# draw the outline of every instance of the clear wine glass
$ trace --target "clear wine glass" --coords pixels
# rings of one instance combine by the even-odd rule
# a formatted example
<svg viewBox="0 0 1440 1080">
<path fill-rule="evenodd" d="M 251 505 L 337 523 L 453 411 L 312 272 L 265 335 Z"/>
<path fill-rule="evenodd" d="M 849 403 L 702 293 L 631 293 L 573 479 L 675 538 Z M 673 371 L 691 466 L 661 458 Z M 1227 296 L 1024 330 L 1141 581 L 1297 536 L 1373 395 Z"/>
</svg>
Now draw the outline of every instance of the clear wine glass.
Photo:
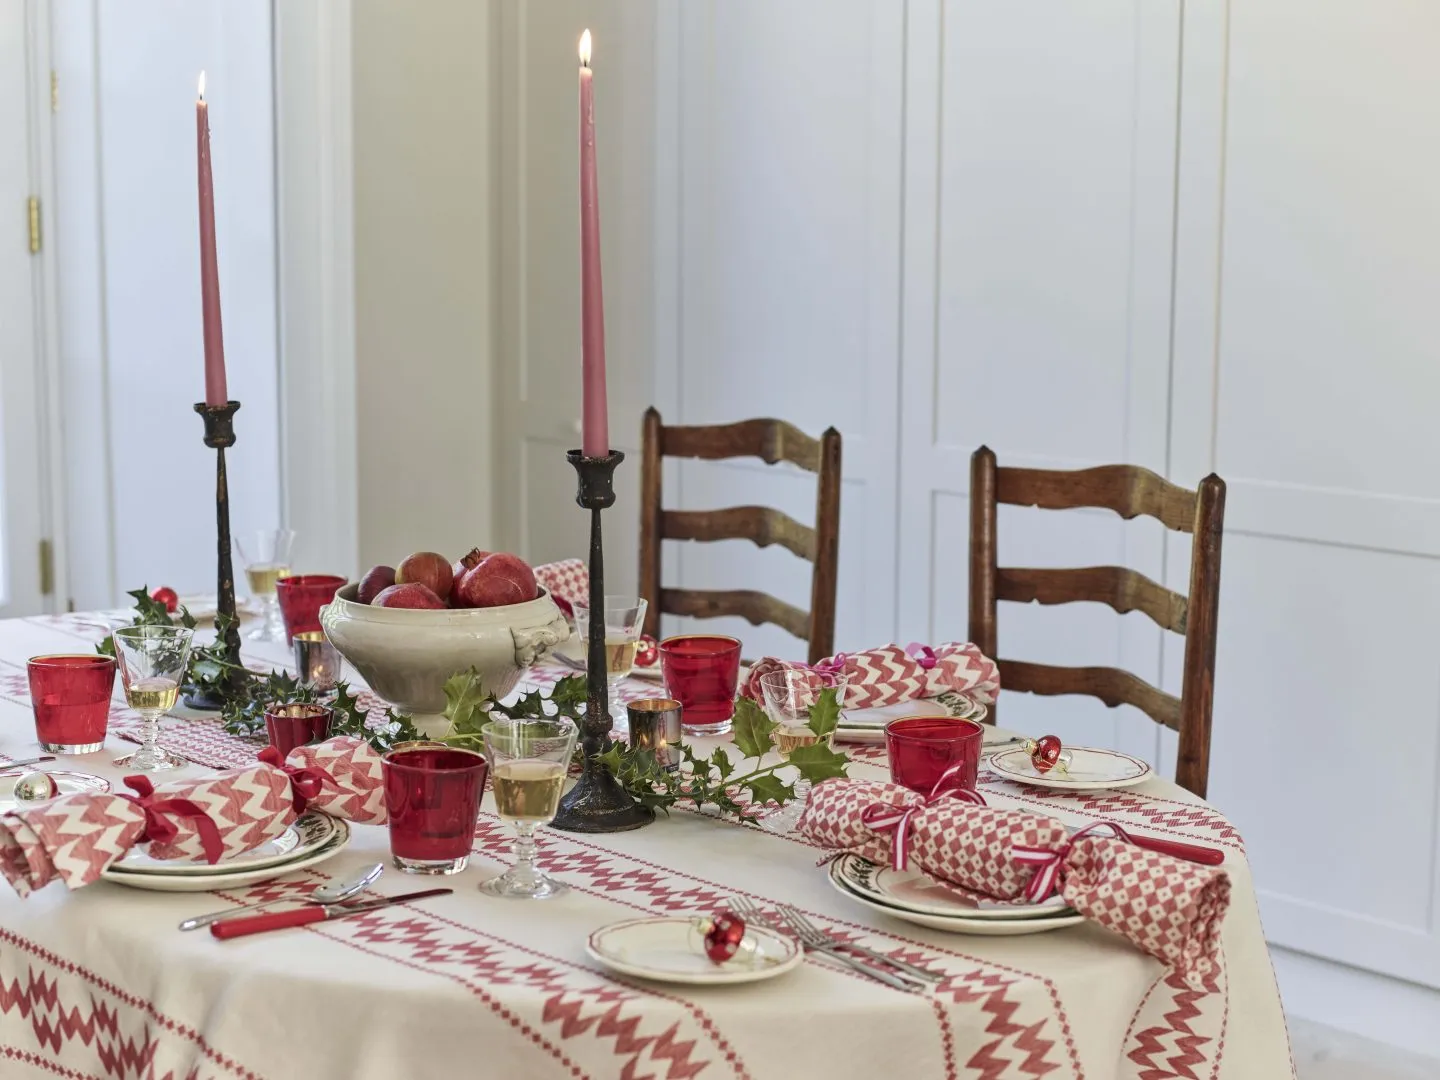
<svg viewBox="0 0 1440 1080">
<path fill-rule="evenodd" d="M 117 658 L 127 703 L 143 716 L 142 743 L 137 751 L 114 762 L 140 772 L 159 771 L 183 767 L 187 764 L 185 759 L 158 745 L 159 718 L 174 707 L 187 667 L 194 632 L 184 627 L 154 624 L 125 627 L 114 631 Z"/>
<path fill-rule="evenodd" d="M 514 865 L 500 875 L 481 884 L 481 890 L 494 896 L 536 899 L 549 898 L 567 892 L 569 887 L 543 873 L 536 865 L 535 829 L 555 818 L 576 739 L 577 726 L 564 716 L 540 719 L 497 720 L 484 725 L 482 733 L 490 766 L 490 779 L 498 816 L 515 824 Z"/>
<path fill-rule="evenodd" d="M 613 726 L 622 732 L 629 728 L 625 703 L 616 696 L 620 683 L 631 675 L 647 609 L 647 600 L 635 596 L 605 594 L 604 603 L 606 672 Z M 579 650 L 588 664 L 590 610 L 586 604 L 576 603 L 573 606 Z"/>
<path fill-rule="evenodd" d="M 247 639 L 259 641 L 284 641 L 285 634 L 276 594 L 276 583 L 291 573 L 291 551 L 296 534 L 287 528 L 255 531 L 244 537 L 237 537 L 234 542 L 236 553 L 245 572 L 251 597 L 260 603 L 262 618 L 259 625 L 247 635 Z"/>
<path fill-rule="evenodd" d="M 834 689 L 838 705 L 843 709 L 849 676 L 842 672 L 820 672 L 803 668 L 772 671 L 761 677 L 760 683 L 766 711 L 771 721 L 777 725 L 772 734 L 777 752 L 787 761 L 795 749 L 820 742 L 821 738 L 809 726 L 810 708 L 818 702 L 821 692 L 827 689 Z M 761 818 L 762 826 L 775 832 L 788 833 L 797 825 L 812 785 L 807 779 L 797 778 L 794 783 L 795 797 L 788 803 Z M 834 733 L 823 738 L 828 747 Z"/>
</svg>

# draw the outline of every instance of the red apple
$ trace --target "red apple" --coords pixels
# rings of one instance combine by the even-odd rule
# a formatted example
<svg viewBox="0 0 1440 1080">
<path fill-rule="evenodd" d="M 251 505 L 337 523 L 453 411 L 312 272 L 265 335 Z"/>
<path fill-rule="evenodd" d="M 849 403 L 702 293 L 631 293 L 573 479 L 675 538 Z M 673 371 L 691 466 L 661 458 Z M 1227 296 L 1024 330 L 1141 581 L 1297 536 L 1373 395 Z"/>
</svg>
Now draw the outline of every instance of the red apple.
<svg viewBox="0 0 1440 1080">
<path fill-rule="evenodd" d="M 378 565 L 371 568 L 363 577 L 358 587 L 357 594 L 358 602 L 364 604 L 372 604 L 377 596 L 384 590 L 395 584 L 396 580 L 396 572 L 394 568 L 384 565 Z"/>
<path fill-rule="evenodd" d="M 457 587 L 457 597 L 460 604 L 469 607 L 493 607 L 527 602 L 536 598 L 537 592 L 534 574 L 529 565 L 515 555 L 503 552 L 490 554 L 479 564 L 465 573 Z"/>
<path fill-rule="evenodd" d="M 373 606 L 392 608 L 421 609 L 443 609 L 447 605 L 427 586 L 413 582 L 393 585 L 381 591 L 374 599 Z"/>
<path fill-rule="evenodd" d="M 452 586 L 452 603 L 454 599 L 453 590 L 466 571 L 476 566 L 492 553 L 478 548 L 472 548 L 471 551 L 457 559 L 452 565 L 453 582 Z"/>
<path fill-rule="evenodd" d="M 151 593 L 152 600 L 164 605 L 167 613 L 172 614 L 178 609 L 178 596 L 175 590 L 167 586 L 161 586 Z"/>
<path fill-rule="evenodd" d="M 449 596 L 452 585 L 453 577 L 451 565 L 443 555 L 433 552 L 417 552 L 406 557 L 396 569 L 395 584 L 417 583 L 425 586 L 443 601 Z"/>
</svg>

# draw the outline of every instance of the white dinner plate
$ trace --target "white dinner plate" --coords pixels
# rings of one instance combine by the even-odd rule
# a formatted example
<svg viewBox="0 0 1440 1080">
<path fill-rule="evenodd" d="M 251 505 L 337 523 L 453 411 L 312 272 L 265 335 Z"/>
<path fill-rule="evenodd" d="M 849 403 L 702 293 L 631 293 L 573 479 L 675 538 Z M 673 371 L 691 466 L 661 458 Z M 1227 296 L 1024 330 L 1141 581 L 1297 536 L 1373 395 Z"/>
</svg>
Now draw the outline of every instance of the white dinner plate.
<svg viewBox="0 0 1440 1080">
<path fill-rule="evenodd" d="M 158 860 L 139 848 L 133 849 L 108 869 L 129 874 L 181 874 L 211 876 L 252 871 L 302 858 L 317 850 L 329 840 L 336 828 L 336 819 L 311 810 L 304 814 L 282 832 L 265 843 L 245 851 L 224 858 L 215 864 L 194 860 Z"/>
<path fill-rule="evenodd" d="M 75 771 L 46 769 L 42 766 L 22 766 L 12 775 L 0 777 L 0 812 L 12 811 L 19 805 L 13 797 L 15 782 L 30 771 L 44 771 L 55 781 L 58 790 L 57 797 L 84 792 L 95 793 L 105 793 L 112 789 L 109 781 L 96 775 Z M 27 806 L 40 805 L 27 802 Z"/>
<path fill-rule="evenodd" d="M 1073 909 L 1058 895 L 1036 904 L 998 900 L 937 879 L 917 869 L 898 871 L 890 866 L 875 863 L 854 854 L 844 854 L 832 861 L 830 871 L 832 882 L 877 904 L 918 914 L 973 920 L 1015 920 L 1033 918 L 1050 918 L 1073 914 Z"/>
<path fill-rule="evenodd" d="M 699 986 L 744 983 L 773 978 L 797 966 L 803 960 L 803 952 L 798 942 L 751 923 L 745 928 L 757 943 L 757 954 L 752 960 L 733 959 L 725 964 L 716 965 L 690 944 L 692 919 L 684 917 L 654 917 L 622 921 L 600 928 L 588 936 L 586 952 L 603 965 L 622 974 L 655 981 Z"/>
<path fill-rule="evenodd" d="M 1066 747 L 1072 757 L 1066 773 L 1051 772 L 1043 774 L 1036 770 L 1027 751 L 1021 747 L 996 753 L 988 759 L 988 770 L 1006 779 L 1033 786 L 1061 790 L 1084 791 L 1129 787 L 1144 782 L 1153 772 L 1150 765 L 1139 759 L 1113 750 L 1076 747 Z"/>
<path fill-rule="evenodd" d="M 1084 921 L 1084 915 L 1074 914 L 1045 918 L 1000 919 L 968 918 L 935 915 L 905 910 L 874 902 L 831 878 L 835 888 L 854 901 L 876 912 L 893 918 L 945 932 L 984 936 L 1019 936 L 1040 933 L 1075 925 Z"/>
<path fill-rule="evenodd" d="M 204 874 L 182 873 L 138 873 L 119 871 L 112 867 L 102 871 L 101 878 L 122 885 L 143 890 L 167 892 L 205 892 L 240 888 L 259 883 L 316 865 L 341 852 L 350 842 L 350 830 L 345 820 L 335 819 L 335 830 L 329 839 L 317 849 L 304 856 L 266 867 L 238 872 Z"/>
</svg>

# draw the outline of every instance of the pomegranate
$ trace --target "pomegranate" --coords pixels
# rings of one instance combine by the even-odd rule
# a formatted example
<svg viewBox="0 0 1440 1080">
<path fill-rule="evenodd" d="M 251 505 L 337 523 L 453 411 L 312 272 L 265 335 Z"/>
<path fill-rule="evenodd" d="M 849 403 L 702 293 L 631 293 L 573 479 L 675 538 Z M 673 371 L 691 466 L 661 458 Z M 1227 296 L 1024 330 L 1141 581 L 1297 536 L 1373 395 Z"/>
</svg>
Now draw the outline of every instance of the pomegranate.
<svg viewBox="0 0 1440 1080">
<path fill-rule="evenodd" d="M 178 595 L 175 590 L 167 586 L 161 586 L 151 593 L 151 599 L 164 605 L 167 613 L 174 614 L 178 606 Z"/>
<path fill-rule="evenodd" d="M 384 565 L 378 565 L 373 567 L 364 575 L 358 587 L 357 596 L 358 602 L 365 604 L 371 604 L 382 591 L 395 584 L 396 580 L 396 572 L 394 568 Z"/>
<path fill-rule="evenodd" d="M 422 551 L 407 556 L 396 569 L 395 584 L 417 583 L 426 587 L 443 601 L 449 596 L 452 587 L 453 575 L 450 563 L 443 555 L 434 552 Z"/>
<path fill-rule="evenodd" d="M 469 552 L 458 559 L 452 564 L 452 572 L 453 578 L 452 591 L 466 571 L 476 566 L 492 553 L 478 548 L 472 548 Z M 452 594 L 452 603 L 454 598 Z"/>
<path fill-rule="evenodd" d="M 421 609 L 442 609 L 447 606 L 433 591 L 423 584 L 413 582 L 393 585 L 381 591 L 374 599 L 372 606 L 394 608 Z"/>
<path fill-rule="evenodd" d="M 489 555 L 478 565 L 467 571 L 460 580 L 456 590 L 458 603 L 467 607 L 493 607 L 527 602 L 536 598 L 537 590 L 533 569 L 516 555 L 501 552 Z"/>
</svg>

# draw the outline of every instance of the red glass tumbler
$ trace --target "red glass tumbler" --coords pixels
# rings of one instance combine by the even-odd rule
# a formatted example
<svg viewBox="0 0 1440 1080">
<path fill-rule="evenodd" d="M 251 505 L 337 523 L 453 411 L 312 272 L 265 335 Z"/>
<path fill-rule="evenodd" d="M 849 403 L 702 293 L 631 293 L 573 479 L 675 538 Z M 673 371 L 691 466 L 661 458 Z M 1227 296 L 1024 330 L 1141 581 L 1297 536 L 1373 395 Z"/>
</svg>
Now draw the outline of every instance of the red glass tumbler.
<svg viewBox="0 0 1440 1080">
<path fill-rule="evenodd" d="M 321 630 L 319 610 L 332 601 L 337 591 L 347 583 L 347 579 L 337 575 L 305 574 L 280 579 L 276 586 L 278 600 L 286 632 L 287 644 L 293 643 L 294 634 Z"/>
<path fill-rule="evenodd" d="M 682 723 L 685 731 L 695 735 L 721 734 L 730 730 L 738 684 L 741 644 L 737 638 L 719 635 L 684 635 L 665 639 L 659 646 L 661 669 L 667 692 L 683 706 Z"/>
<path fill-rule="evenodd" d="M 96 752 L 103 748 L 116 672 L 116 662 L 113 657 L 93 653 L 44 655 L 31 658 L 26 664 L 39 744 L 46 752 L 63 754 L 82 754 Z"/>
<path fill-rule="evenodd" d="M 456 874 L 465 868 L 473 841 L 488 765 L 483 754 L 458 748 L 424 746 L 387 752 L 382 761 L 391 850 L 395 866 L 408 873 L 431 874 Z"/>
<path fill-rule="evenodd" d="M 265 718 L 269 744 L 277 750 L 283 759 L 296 747 L 327 739 L 333 714 L 329 707 L 312 703 L 286 703 L 272 705 L 266 710 Z"/>
<path fill-rule="evenodd" d="M 886 725 L 885 732 L 892 781 L 928 797 L 933 791 L 974 790 L 977 781 L 984 729 L 977 721 L 944 716 L 914 716 L 894 720 Z"/>
</svg>

